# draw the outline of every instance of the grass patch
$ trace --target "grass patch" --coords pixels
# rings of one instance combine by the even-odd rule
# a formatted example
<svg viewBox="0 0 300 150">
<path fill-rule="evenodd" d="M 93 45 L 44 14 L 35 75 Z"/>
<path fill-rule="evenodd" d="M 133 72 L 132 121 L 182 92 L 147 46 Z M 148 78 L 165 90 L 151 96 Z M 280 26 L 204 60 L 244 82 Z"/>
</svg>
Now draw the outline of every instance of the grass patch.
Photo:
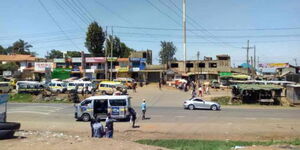
<svg viewBox="0 0 300 150">
<path fill-rule="evenodd" d="M 162 147 L 178 150 L 230 150 L 232 147 L 237 146 L 247 146 L 258 145 L 267 146 L 279 144 L 281 144 L 300 145 L 300 139 L 297 139 L 289 141 L 274 141 L 276 140 L 260 142 L 258 141 L 251 142 L 245 141 L 231 141 L 205 140 L 196 140 L 176 139 L 168 139 L 166 140 L 140 140 L 136 141 L 137 143 Z"/>
<path fill-rule="evenodd" d="M 216 102 L 222 105 L 228 105 L 231 101 L 231 97 L 229 96 L 223 96 L 219 97 L 212 97 L 211 100 L 212 101 Z M 236 105 L 241 103 L 233 102 L 231 103 Z"/>
<path fill-rule="evenodd" d="M 9 102 L 20 103 L 72 103 L 66 100 L 59 100 L 55 99 L 46 101 L 47 100 L 34 100 L 36 99 L 36 95 L 28 94 L 19 93 L 15 94 L 8 94 L 10 95 Z"/>
<path fill-rule="evenodd" d="M 26 102 L 32 102 L 33 100 L 33 96 L 30 94 L 10 94 L 9 102 L 19 102 L 21 103 Z"/>
</svg>

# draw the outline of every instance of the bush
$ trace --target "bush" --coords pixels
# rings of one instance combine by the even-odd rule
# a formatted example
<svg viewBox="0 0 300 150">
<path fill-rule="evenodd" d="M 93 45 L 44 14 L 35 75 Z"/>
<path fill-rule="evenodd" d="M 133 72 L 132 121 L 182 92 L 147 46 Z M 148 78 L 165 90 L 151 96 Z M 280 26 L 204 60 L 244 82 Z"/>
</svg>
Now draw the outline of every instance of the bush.
<svg viewBox="0 0 300 150">
<path fill-rule="evenodd" d="M 231 99 L 231 97 L 229 96 L 223 96 L 219 97 L 214 97 L 210 100 L 216 102 L 222 105 L 228 105 L 230 103 Z"/>
</svg>

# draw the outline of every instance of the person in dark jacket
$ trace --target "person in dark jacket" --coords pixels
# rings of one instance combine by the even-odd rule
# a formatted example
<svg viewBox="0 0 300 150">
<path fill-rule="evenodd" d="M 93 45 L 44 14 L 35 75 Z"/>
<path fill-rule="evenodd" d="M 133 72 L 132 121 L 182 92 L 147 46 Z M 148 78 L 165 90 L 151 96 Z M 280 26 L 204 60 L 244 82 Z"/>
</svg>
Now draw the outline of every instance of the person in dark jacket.
<svg viewBox="0 0 300 150">
<path fill-rule="evenodd" d="M 91 137 L 94 137 L 94 130 L 93 126 L 96 121 L 95 119 L 91 119 L 90 121 L 91 131 Z"/>
<path fill-rule="evenodd" d="M 131 117 L 132 124 L 132 128 L 136 128 L 135 127 L 136 113 L 134 109 L 131 107 L 129 107 L 129 110 L 128 110 Z"/>
<path fill-rule="evenodd" d="M 107 115 L 105 129 L 107 139 L 108 138 L 113 138 L 113 132 L 114 130 L 113 123 L 115 120 L 111 118 L 111 114 L 109 112 Z"/>
</svg>

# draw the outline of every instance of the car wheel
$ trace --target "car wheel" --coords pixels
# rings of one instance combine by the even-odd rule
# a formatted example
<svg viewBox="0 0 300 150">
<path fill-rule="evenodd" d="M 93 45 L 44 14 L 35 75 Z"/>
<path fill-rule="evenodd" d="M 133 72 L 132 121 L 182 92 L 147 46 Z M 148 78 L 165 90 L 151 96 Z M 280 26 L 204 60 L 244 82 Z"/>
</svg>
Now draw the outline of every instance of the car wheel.
<svg viewBox="0 0 300 150">
<path fill-rule="evenodd" d="M 217 106 L 216 105 L 212 105 L 211 107 L 211 111 L 212 110 L 216 111 L 217 110 Z"/>
<path fill-rule="evenodd" d="M 62 92 L 59 90 L 57 90 L 56 93 L 60 94 Z"/>
<path fill-rule="evenodd" d="M 106 92 L 104 91 L 101 92 L 102 95 L 106 95 Z"/>
<path fill-rule="evenodd" d="M 191 104 L 192 105 L 188 105 L 188 109 L 190 110 L 194 110 L 195 108 L 195 106 Z"/>
<path fill-rule="evenodd" d="M 0 130 L 0 139 L 7 139 L 12 138 L 15 132 L 15 130 Z"/>
<path fill-rule="evenodd" d="M 82 121 L 87 122 L 90 120 L 90 115 L 86 113 L 82 115 L 81 118 Z"/>
</svg>

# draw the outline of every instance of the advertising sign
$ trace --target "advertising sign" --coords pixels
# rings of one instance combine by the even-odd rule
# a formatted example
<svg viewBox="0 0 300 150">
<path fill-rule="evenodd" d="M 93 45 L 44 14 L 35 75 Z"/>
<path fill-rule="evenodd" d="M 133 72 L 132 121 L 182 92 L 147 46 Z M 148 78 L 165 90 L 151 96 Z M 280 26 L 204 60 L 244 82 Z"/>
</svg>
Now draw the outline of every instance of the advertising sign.
<svg viewBox="0 0 300 150">
<path fill-rule="evenodd" d="M 267 63 L 263 64 L 259 64 L 259 67 L 262 68 L 285 68 L 289 67 L 289 64 L 287 63 Z"/>
<path fill-rule="evenodd" d="M 3 71 L 3 75 L 4 77 L 9 76 L 13 75 L 12 74 L 12 71 Z"/>
<path fill-rule="evenodd" d="M 138 58 L 130 58 L 130 61 L 140 61 L 142 59 Z"/>
<path fill-rule="evenodd" d="M 117 57 L 107 57 L 107 61 L 117 61 Z"/>
<path fill-rule="evenodd" d="M 138 67 L 134 67 L 133 69 L 132 67 L 132 71 L 136 72 L 140 71 L 140 68 Z"/>
<path fill-rule="evenodd" d="M 118 67 L 115 69 L 119 72 L 128 72 L 129 71 L 129 67 Z"/>
<path fill-rule="evenodd" d="M 52 71 L 53 67 L 53 63 L 51 62 L 35 62 L 35 65 L 34 70 L 37 71 L 45 71 L 45 68 L 50 68 Z"/>
<path fill-rule="evenodd" d="M 86 63 L 104 63 L 106 61 L 105 58 L 106 57 L 86 57 L 85 60 L 86 58 Z"/>
<path fill-rule="evenodd" d="M 59 63 L 65 63 L 65 59 L 63 58 L 56 58 L 52 60 L 54 61 L 52 62 Z"/>
<path fill-rule="evenodd" d="M 80 57 L 73 57 L 72 59 L 72 63 L 81 63 L 82 62 L 82 58 Z"/>
</svg>

